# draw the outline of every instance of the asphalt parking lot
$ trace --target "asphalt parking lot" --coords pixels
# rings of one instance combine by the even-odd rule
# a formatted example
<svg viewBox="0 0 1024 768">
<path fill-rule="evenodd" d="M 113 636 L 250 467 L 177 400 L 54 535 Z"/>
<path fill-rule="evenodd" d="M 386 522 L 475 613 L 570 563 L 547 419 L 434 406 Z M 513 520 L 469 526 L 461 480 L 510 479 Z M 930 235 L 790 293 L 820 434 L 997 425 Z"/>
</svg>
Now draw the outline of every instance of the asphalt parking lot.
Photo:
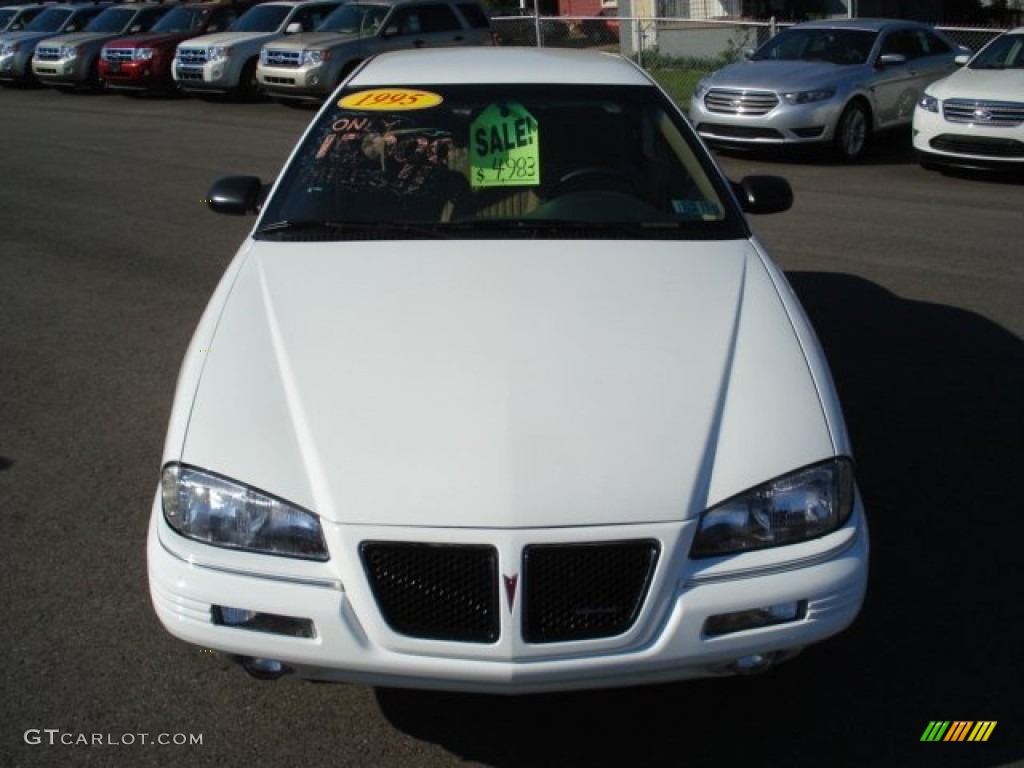
<svg viewBox="0 0 1024 768">
<path fill-rule="evenodd" d="M 252 680 L 220 658 L 176 641 L 162 630 L 150 608 L 145 569 L 145 535 L 178 364 L 209 295 L 252 220 L 213 215 L 201 201 L 212 178 L 238 172 L 272 178 L 313 113 L 279 106 L 0 89 L 0 514 L 4 607 L 0 638 L 6 654 L 0 710 L 0 766 L 710 766 L 1024 766 L 1024 709 L 1018 626 L 1024 570 L 1024 507 L 1017 485 L 1024 456 L 1024 186 L 1019 180 L 929 173 L 914 165 L 907 136 L 890 137 L 864 166 L 845 167 L 814 157 L 785 162 L 773 157 L 719 155 L 730 177 L 773 172 L 790 178 L 797 200 L 792 211 L 751 222 L 788 274 L 815 324 L 831 362 L 856 450 L 872 535 L 872 572 L 866 608 L 851 630 L 764 676 L 574 694 L 503 698 Z M 922 732 L 932 720 L 997 721 L 986 743 L 921 743 Z"/>
</svg>

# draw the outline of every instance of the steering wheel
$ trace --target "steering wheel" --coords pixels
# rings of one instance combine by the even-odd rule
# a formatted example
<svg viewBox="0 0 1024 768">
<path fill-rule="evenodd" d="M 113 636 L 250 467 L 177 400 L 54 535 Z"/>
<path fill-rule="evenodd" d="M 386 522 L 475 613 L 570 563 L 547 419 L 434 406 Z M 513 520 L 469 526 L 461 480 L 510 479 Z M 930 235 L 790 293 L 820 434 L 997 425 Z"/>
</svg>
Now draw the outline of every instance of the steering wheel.
<svg viewBox="0 0 1024 768">
<path fill-rule="evenodd" d="M 616 192 L 634 197 L 641 197 L 640 190 L 635 179 L 622 170 L 606 166 L 587 166 L 575 169 L 561 176 L 549 191 L 547 198 L 551 199 L 568 194 L 585 191 L 605 191 Z"/>
</svg>

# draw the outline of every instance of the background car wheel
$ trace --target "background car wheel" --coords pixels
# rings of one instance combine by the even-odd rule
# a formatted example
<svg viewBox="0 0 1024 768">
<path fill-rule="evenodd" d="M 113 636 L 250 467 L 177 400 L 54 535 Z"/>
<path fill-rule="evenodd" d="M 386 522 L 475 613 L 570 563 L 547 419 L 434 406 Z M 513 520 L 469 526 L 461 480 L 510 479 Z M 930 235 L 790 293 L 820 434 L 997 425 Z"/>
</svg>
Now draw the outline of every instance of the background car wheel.
<svg viewBox="0 0 1024 768">
<path fill-rule="evenodd" d="M 256 98 L 260 92 L 260 87 L 256 75 L 257 59 L 253 58 L 244 65 L 240 74 L 239 79 L 237 93 L 239 98 L 245 100 L 251 100 Z"/>
<path fill-rule="evenodd" d="M 871 119 L 867 108 L 861 101 L 853 101 L 845 107 L 837 123 L 834 138 L 834 149 L 839 158 L 847 162 L 853 162 L 863 158 L 869 145 L 871 134 Z"/>
</svg>

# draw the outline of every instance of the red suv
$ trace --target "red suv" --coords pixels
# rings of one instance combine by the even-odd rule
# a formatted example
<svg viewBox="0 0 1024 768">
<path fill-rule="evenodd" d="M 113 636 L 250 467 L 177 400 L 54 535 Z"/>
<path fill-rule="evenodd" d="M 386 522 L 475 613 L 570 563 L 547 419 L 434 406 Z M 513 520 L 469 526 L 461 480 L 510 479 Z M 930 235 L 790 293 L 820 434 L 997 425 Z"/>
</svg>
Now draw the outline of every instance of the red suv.
<svg viewBox="0 0 1024 768">
<path fill-rule="evenodd" d="M 185 4 L 172 9 L 145 34 L 113 40 L 103 47 L 99 63 L 99 76 L 110 88 L 126 90 L 170 92 L 176 90 L 176 84 L 172 77 L 171 68 L 177 45 L 185 40 L 202 35 L 225 30 L 256 1 L 243 0 L 239 2 L 206 2 Z"/>
</svg>

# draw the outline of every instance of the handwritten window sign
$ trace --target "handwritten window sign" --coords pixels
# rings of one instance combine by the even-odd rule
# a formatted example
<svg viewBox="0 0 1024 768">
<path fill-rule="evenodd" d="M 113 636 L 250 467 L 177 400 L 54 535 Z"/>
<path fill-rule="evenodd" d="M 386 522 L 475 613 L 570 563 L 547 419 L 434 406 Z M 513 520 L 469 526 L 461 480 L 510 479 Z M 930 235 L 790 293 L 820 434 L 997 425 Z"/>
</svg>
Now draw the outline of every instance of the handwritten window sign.
<svg viewBox="0 0 1024 768">
<path fill-rule="evenodd" d="M 522 105 L 515 103 L 488 106 L 470 125 L 470 179 L 472 187 L 535 186 L 541 184 L 539 155 L 540 150 L 538 123 Z"/>
</svg>

